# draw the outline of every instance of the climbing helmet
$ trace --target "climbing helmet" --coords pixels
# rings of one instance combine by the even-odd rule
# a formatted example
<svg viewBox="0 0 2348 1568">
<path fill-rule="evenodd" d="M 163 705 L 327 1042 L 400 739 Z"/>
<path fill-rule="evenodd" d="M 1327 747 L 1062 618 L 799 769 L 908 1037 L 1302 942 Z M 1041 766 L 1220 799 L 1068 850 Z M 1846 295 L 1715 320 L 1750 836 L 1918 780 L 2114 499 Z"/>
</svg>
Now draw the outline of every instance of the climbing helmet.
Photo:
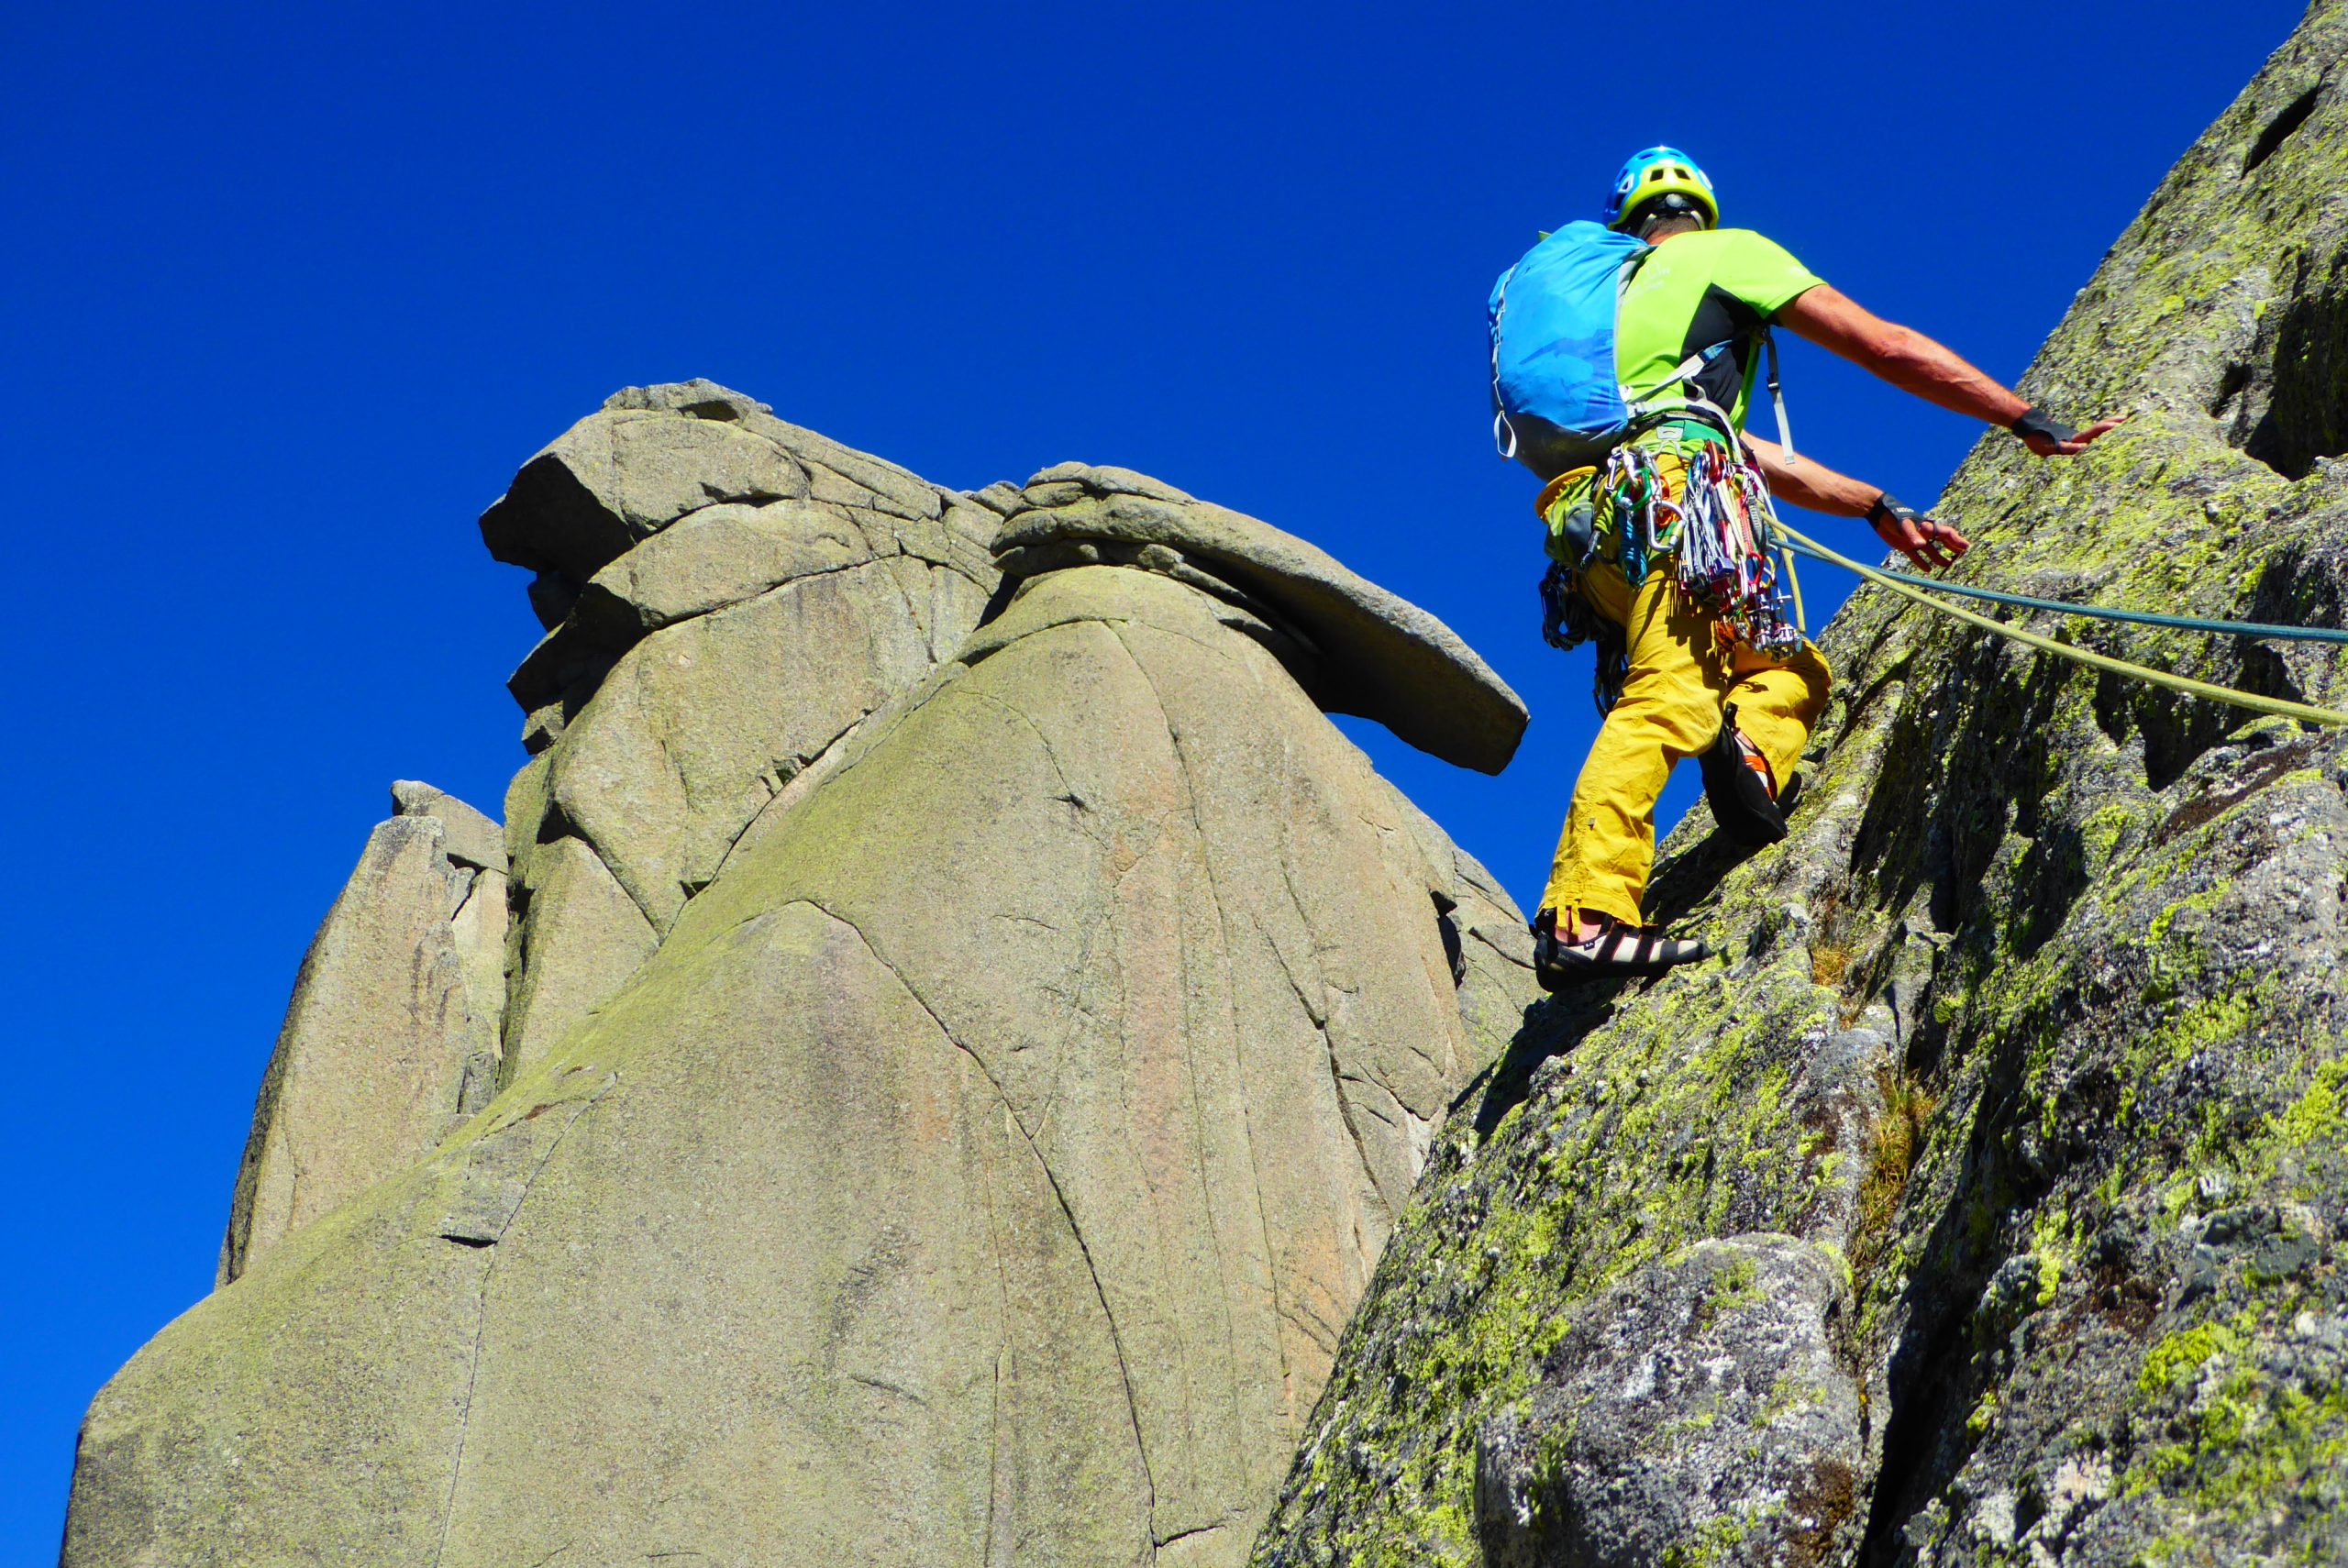
<svg viewBox="0 0 2348 1568">
<path fill-rule="evenodd" d="M 1678 194 L 1689 198 L 1700 209 L 1708 227 L 1718 227 L 1719 211 L 1711 182 L 1691 158 L 1673 147 L 1657 146 L 1634 153 L 1622 167 L 1605 204 L 1603 221 L 1609 228 L 1622 229 L 1628 216 L 1644 204 L 1661 196 Z"/>
</svg>

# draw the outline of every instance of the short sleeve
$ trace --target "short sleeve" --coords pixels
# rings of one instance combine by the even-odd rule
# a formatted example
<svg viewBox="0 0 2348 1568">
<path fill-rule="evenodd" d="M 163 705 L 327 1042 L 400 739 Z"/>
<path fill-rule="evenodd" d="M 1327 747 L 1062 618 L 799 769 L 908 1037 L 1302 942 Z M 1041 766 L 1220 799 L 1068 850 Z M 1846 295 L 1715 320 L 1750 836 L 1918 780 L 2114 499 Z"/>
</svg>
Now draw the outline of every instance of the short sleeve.
<svg viewBox="0 0 2348 1568">
<path fill-rule="evenodd" d="M 1823 282 L 1784 248 L 1753 230 L 1721 230 L 1719 254 L 1714 258 L 1712 283 L 1744 302 L 1766 319 L 1770 319 L 1790 301 Z"/>
</svg>

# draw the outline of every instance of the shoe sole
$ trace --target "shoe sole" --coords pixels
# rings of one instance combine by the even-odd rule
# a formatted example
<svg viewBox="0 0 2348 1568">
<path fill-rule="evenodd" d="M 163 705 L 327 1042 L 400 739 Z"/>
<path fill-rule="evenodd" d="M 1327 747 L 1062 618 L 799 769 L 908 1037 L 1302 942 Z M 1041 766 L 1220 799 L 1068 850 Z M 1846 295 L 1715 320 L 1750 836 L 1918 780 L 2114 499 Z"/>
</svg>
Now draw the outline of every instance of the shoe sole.
<svg viewBox="0 0 2348 1568">
<path fill-rule="evenodd" d="M 1719 829 L 1734 842 L 1750 848 L 1762 848 L 1784 840 L 1788 830 L 1776 802 L 1755 802 L 1744 794 L 1740 774 L 1760 787 L 1759 778 L 1743 760 L 1725 728 L 1722 739 L 1698 757 L 1707 800 Z"/>
<path fill-rule="evenodd" d="M 1535 977 L 1542 989 L 1551 994 L 1583 985 L 1609 980 L 1653 977 L 1687 964 L 1701 962 L 1714 955 L 1709 946 L 1700 946 L 1697 952 L 1684 958 L 1639 964 L 1591 961 L 1536 965 Z"/>
</svg>

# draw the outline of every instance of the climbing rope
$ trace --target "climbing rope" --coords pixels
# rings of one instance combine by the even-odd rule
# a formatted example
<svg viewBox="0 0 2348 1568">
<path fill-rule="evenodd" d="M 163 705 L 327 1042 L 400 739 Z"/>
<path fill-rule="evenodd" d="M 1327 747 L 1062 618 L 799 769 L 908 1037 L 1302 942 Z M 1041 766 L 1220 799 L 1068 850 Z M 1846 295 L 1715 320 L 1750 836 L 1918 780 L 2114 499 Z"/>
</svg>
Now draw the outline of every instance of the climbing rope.
<svg viewBox="0 0 2348 1568">
<path fill-rule="evenodd" d="M 2097 653 L 2035 634 L 1929 596 L 1908 583 L 1921 580 L 1867 567 L 1814 542 L 1779 520 L 1778 531 L 1805 555 L 1839 566 L 1923 606 L 2004 637 L 2086 666 L 2240 708 L 2331 726 L 2348 726 L 2348 712 L 2254 694 L 2180 676 Z M 2157 623 L 2229 631 L 2245 630 L 2242 623 L 2195 623 L 2178 616 Z M 2033 602 L 2068 614 L 2084 613 L 2079 606 Z M 1989 591 L 1970 591 L 1979 597 Z M 1929 583 L 1935 590 L 1947 585 Z"/>
<path fill-rule="evenodd" d="M 1956 584 L 1888 569 L 1879 569 L 1881 578 L 1941 593 L 2026 609 L 2054 612 L 2104 620 L 2205 633 L 2237 635 L 2256 637 L 2348 645 L 2348 630 L 2181 616 L 2095 605 L 2085 605 Z M 1835 558 L 1806 541 L 1788 547 L 1814 559 L 1830 560 Z"/>
</svg>

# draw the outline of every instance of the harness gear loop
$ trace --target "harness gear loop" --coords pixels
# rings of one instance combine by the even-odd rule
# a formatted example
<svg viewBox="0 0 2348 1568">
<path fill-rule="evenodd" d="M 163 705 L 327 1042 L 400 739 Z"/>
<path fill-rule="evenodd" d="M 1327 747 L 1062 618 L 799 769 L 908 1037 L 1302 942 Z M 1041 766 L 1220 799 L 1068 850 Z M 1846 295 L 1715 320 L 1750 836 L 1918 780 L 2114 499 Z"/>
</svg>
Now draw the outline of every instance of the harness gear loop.
<svg viewBox="0 0 2348 1568">
<path fill-rule="evenodd" d="M 1601 712 L 1611 710 L 1628 677 L 1627 645 L 1622 630 L 1596 613 L 1580 593 L 1580 576 L 1593 561 L 1609 556 L 1634 592 L 1665 559 L 1682 594 L 1710 613 L 1716 646 L 1745 646 L 1771 657 L 1787 658 L 1802 646 L 1801 612 L 1780 585 L 1792 580 L 1766 481 L 1745 458 L 1727 414 L 1698 394 L 1686 405 L 1651 415 L 1640 437 L 1611 447 L 1598 465 L 1573 469 L 1550 480 L 1536 501 L 1551 563 L 1542 581 L 1545 639 L 1563 650 L 1596 640 L 1600 655 L 1595 697 Z"/>
</svg>

